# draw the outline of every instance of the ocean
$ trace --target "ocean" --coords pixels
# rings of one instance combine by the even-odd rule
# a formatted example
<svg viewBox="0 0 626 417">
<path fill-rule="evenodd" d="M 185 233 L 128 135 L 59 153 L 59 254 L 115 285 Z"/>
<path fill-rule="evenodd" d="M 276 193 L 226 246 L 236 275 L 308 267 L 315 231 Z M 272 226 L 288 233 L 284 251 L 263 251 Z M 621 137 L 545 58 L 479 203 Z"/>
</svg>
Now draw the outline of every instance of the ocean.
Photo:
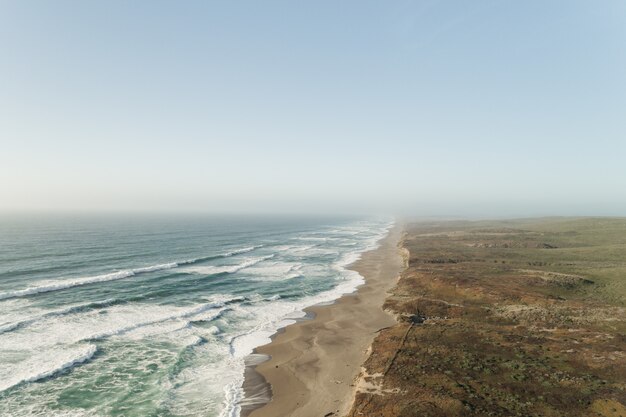
<svg viewBox="0 0 626 417">
<path fill-rule="evenodd" d="M 257 346 L 267 343 L 278 329 L 304 316 L 304 307 L 331 302 L 363 283 L 361 275 L 345 268 L 384 237 L 394 222 L 388 218 L 203 217 L 149 216 L 36 216 L 0 217 L 0 416 L 82 417 L 87 416 L 161 417 L 174 416 L 238 417 L 243 391 L 244 360 Z"/>
</svg>

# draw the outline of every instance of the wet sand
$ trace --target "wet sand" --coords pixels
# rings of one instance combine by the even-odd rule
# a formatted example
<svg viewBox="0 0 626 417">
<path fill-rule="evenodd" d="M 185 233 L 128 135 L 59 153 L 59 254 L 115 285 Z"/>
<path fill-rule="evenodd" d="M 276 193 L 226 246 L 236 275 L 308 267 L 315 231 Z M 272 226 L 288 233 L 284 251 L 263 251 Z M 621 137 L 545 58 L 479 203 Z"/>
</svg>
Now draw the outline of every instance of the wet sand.
<svg viewBox="0 0 626 417">
<path fill-rule="evenodd" d="M 271 394 L 271 400 L 259 408 L 253 409 L 259 403 L 243 404 L 242 415 L 253 417 L 304 417 L 343 416 L 348 413 L 354 398 L 355 384 L 360 372 L 361 366 L 367 357 L 369 348 L 379 330 L 397 323 L 391 315 L 381 309 L 388 292 L 395 284 L 404 264 L 397 246 L 402 234 L 402 226 L 396 225 L 382 241 L 379 248 L 365 253 L 360 260 L 348 267 L 358 272 L 365 278 L 365 283 L 355 293 L 343 296 L 331 305 L 309 307 L 306 311 L 313 319 L 303 320 L 289 326 L 274 336 L 272 342 L 256 349 L 256 354 L 266 355 L 271 358 L 246 371 L 245 395 L 265 400 Z M 271 388 L 270 392 L 262 381 L 267 381 Z"/>
</svg>

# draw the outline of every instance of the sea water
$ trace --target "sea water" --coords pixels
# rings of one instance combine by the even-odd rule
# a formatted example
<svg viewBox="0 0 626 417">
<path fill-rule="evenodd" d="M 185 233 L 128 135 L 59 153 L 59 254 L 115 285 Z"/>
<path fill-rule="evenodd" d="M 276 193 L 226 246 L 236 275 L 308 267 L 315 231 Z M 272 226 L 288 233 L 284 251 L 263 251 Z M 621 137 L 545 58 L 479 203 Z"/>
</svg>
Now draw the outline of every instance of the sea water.
<svg viewBox="0 0 626 417">
<path fill-rule="evenodd" d="M 76 417 L 81 416 L 189 416 L 232 417 L 239 416 L 245 359 L 255 347 L 267 343 L 274 332 L 304 315 L 301 311 L 307 306 L 331 301 L 356 289 L 363 277 L 345 268 L 365 251 L 373 249 L 393 224 L 388 218 L 304 218 L 132 217 L 60 216 L 43 218 L 6 216 L 0 219 L 0 416 Z"/>
</svg>

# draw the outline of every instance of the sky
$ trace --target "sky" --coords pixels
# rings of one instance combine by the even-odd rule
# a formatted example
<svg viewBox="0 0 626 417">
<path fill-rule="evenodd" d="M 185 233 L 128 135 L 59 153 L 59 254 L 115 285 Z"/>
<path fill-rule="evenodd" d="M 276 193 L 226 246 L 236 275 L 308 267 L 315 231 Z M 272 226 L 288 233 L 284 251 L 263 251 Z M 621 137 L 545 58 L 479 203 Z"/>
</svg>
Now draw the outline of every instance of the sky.
<svg viewBox="0 0 626 417">
<path fill-rule="evenodd" d="M 0 211 L 59 211 L 328 212 L 389 212 L 419 216 L 626 215 L 626 4 L 623 0 L 377 1 L 12 1 L 0 0 Z"/>
</svg>

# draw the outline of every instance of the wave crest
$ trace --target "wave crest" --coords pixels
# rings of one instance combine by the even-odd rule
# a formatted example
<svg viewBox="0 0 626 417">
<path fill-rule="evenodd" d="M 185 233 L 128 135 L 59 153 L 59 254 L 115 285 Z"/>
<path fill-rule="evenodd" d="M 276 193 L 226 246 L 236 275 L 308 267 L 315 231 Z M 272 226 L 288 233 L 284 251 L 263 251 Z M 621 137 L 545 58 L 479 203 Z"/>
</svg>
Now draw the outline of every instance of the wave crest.
<svg viewBox="0 0 626 417">
<path fill-rule="evenodd" d="M 182 265 L 186 265 L 208 260 L 222 258 L 231 257 L 240 254 L 250 252 L 258 248 L 262 247 L 262 245 L 257 245 L 234 250 L 223 254 L 201 258 L 177 262 L 172 262 L 137 268 L 124 270 L 103 274 L 78 278 L 53 281 L 42 281 L 24 289 L 11 291 L 0 293 L 0 300 L 24 297 L 36 294 L 57 291 L 96 283 L 114 281 L 132 277 L 140 274 L 176 268 Z M 8 330 L 0 328 L 0 332 Z M 229 272 L 228 270 L 223 272 Z"/>
<path fill-rule="evenodd" d="M 46 352 L 45 358 L 39 357 L 35 357 L 20 367 L 20 371 L 12 374 L 0 379 L 0 392 L 4 391 L 15 386 L 23 383 L 32 382 L 47 378 L 81 364 L 91 359 L 97 351 L 97 346 L 90 344 L 78 348 L 74 350 L 62 350 L 56 351 L 53 356 L 50 352 Z"/>
<path fill-rule="evenodd" d="M 208 275 L 229 274 L 237 272 L 241 270 L 252 266 L 269 259 L 273 258 L 276 255 L 272 254 L 267 256 L 255 258 L 249 258 L 241 263 L 233 265 L 217 266 L 210 265 L 204 266 L 186 267 L 180 271 L 191 274 Z"/>
</svg>

